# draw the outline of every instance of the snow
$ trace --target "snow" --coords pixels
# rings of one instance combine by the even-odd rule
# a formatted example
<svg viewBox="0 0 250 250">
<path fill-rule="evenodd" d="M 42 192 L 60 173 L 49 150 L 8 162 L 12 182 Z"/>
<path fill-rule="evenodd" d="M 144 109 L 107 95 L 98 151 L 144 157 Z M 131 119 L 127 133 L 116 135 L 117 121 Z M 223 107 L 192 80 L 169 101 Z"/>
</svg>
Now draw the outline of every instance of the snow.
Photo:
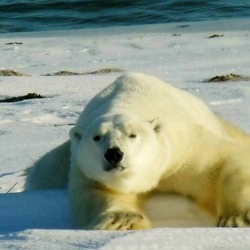
<svg viewBox="0 0 250 250">
<path fill-rule="evenodd" d="M 215 112 L 226 118 L 244 130 L 250 133 L 250 89 L 249 82 L 245 81 L 218 83 L 208 83 L 204 81 L 214 76 L 233 73 L 249 76 L 250 60 L 249 54 L 250 44 L 250 19 L 188 23 L 188 27 L 179 27 L 183 24 L 152 25 L 133 27 L 125 27 L 90 30 L 5 34 L 0 35 L 0 70 L 10 69 L 31 75 L 19 77 L 0 77 L 0 99 L 23 95 L 34 92 L 42 95 L 47 98 L 28 100 L 12 103 L 0 103 L 0 249 L 163 249 L 250 249 L 250 229 L 224 229 L 214 228 L 215 220 L 187 199 L 174 196 L 155 197 L 146 204 L 146 210 L 153 222 L 154 229 L 134 232 L 117 232 L 73 230 L 70 225 L 70 221 L 66 190 L 48 190 L 23 193 L 24 170 L 42 155 L 68 138 L 68 132 L 91 97 L 121 74 L 121 72 L 113 72 L 105 74 L 89 74 L 69 76 L 44 76 L 48 74 L 64 70 L 81 73 L 87 73 L 106 68 L 140 72 L 151 74 L 163 79 L 204 99 Z M 213 34 L 223 35 L 222 37 L 207 38 Z M 22 44 L 6 45 L 11 42 L 21 42 Z"/>
<path fill-rule="evenodd" d="M 41 249 L 48 250 L 55 249 L 66 250 L 83 249 L 120 250 L 124 249 L 133 250 L 138 250 L 149 249 L 156 250 L 161 249 L 174 250 L 178 249 L 182 250 L 193 249 L 209 250 L 213 249 L 220 250 L 229 250 L 249 249 L 250 245 L 249 229 L 244 229 L 238 230 L 233 228 L 231 229 L 215 229 L 195 228 L 189 229 L 177 228 L 173 229 L 159 228 L 153 230 L 126 232 L 91 231 L 55 230 L 28 230 L 23 232 L 7 234 L 0 237 L 1 249 Z"/>
</svg>

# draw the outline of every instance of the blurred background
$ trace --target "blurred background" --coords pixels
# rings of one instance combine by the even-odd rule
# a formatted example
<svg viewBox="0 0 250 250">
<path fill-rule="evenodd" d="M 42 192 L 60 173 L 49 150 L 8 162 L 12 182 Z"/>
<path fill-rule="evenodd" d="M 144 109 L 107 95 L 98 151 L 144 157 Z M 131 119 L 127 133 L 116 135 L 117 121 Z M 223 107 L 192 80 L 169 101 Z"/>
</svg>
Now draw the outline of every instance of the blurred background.
<svg viewBox="0 0 250 250">
<path fill-rule="evenodd" d="M 156 0 L 152 1 L 144 0 L 110 0 L 108 1 L 86 0 L 10 0 L 0 0 L 0 33 L 18 32 L 51 30 L 70 29 L 80 29 L 119 26 L 161 23 L 198 21 L 207 20 L 214 20 L 230 18 L 241 18 L 250 17 L 250 1 L 246 0 L 176 0 Z"/>
</svg>

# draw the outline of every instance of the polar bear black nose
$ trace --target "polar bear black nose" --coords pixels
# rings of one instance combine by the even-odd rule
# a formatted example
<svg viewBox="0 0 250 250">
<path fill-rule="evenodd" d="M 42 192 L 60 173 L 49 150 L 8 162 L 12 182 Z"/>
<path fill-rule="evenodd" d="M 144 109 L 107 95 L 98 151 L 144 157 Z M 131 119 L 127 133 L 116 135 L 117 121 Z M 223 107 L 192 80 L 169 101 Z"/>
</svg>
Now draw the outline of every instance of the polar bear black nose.
<svg viewBox="0 0 250 250">
<path fill-rule="evenodd" d="M 110 163 L 115 164 L 119 162 L 123 159 L 124 153 L 117 147 L 113 147 L 115 148 L 111 148 L 107 150 L 107 151 L 104 155 L 105 159 Z"/>
</svg>

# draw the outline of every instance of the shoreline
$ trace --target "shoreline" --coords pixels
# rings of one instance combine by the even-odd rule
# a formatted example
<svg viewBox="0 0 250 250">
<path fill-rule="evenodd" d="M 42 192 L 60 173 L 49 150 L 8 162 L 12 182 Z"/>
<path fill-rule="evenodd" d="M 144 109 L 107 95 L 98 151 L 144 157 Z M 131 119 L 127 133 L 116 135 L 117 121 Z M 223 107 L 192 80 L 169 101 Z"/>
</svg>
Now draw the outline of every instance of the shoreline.
<svg viewBox="0 0 250 250">
<path fill-rule="evenodd" d="M 97 36 L 95 37 L 110 35 L 123 35 L 139 33 L 186 33 L 209 32 L 217 32 L 221 31 L 225 32 L 230 31 L 249 31 L 250 23 L 250 18 L 235 18 L 228 20 L 229 19 L 212 20 L 185 22 L 168 23 L 148 24 L 142 25 L 120 26 L 98 28 L 84 29 L 69 29 L 45 31 L 18 32 L 8 33 L 0 33 L 0 39 L 13 38 L 24 38 L 37 37 L 35 38 L 44 37 L 59 37 L 72 36 L 76 37 L 86 35 L 93 37 Z"/>
</svg>

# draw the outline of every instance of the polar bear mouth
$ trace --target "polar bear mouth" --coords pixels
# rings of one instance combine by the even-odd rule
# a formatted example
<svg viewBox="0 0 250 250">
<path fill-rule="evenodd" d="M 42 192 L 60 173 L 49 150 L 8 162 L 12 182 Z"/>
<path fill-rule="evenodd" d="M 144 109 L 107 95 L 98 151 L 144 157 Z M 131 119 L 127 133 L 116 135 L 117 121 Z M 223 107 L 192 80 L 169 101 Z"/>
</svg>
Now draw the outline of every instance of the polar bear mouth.
<svg viewBox="0 0 250 250">
<path fill-rule="evenodd" d="M 125 167 L 120 164 L 107 164 L 104 166 L 104 170 L 108 172 L 115 170 L 113 171 L 117 170 L 120 171 L 124 171 L 125 169 Z"/>
</svg>

